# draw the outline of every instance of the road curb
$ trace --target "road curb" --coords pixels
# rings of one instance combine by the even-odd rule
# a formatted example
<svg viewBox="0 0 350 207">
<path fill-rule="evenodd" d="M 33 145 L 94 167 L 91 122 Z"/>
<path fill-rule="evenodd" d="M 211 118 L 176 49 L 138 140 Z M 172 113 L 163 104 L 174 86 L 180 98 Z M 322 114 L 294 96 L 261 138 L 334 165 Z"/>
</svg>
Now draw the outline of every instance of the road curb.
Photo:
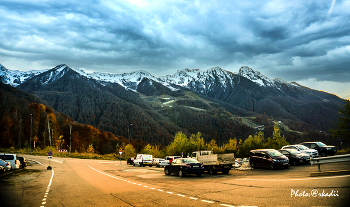
<svg viewBox="0 0 350 207">
<path fill-rule="evenodd" d="M 313 172 L 311 173 L 311 177 L 326 176 L 344 175 L 350 174 L 350 170 L 342 170 L 338 171 L 334 171 L 318 172 Z"/>
</svg>

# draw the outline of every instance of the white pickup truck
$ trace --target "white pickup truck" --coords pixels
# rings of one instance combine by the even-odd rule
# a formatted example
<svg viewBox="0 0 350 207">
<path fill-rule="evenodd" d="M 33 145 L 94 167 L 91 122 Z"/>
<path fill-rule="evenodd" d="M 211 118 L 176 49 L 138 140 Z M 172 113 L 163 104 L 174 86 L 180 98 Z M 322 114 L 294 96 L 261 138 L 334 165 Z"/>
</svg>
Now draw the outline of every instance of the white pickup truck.
<svg viewBox="0 0 350 207">
<path fill-rule="evenodd" d="M 133 162 L 133 166 L 139 165 L 140 167 L 145 166 L 147 166 L 152 167 L 153 163 L 153 159 L 152 155 L 142 154 L 137 154 L 137 155 Z"/>
<path fill-rule="evenodd" d="M 212 151 L 194 151 L 196 152 L 192 152 L 191 157 L 197 160 L 203 164 L 204 164 L 205 171 L 207 171 L 211 174 L 215 174 L 220 171 L 224 174 L 226 174 L 232 169 L 232 165 L 235 164 L 234 153 L 222 154 L 215 154 L 214 155 Z"/>
</svg>

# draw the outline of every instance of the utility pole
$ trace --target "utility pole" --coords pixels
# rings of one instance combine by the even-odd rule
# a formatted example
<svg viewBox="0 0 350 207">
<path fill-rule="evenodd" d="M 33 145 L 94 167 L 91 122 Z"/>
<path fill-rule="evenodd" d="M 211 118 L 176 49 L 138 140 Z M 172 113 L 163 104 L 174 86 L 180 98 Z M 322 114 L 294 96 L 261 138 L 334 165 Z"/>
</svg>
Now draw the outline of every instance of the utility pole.
<svg viewBox="0 0 350 207">
<path fill-rule="evenodd" d="M 71 135 L 72 125 L 70 123 L 70 154 L 71 152 L 71 148 L 72 150 L 71 143 Z"/>
<path fill-rule="evenodd" d="M 30 137 L 30 156 L 31 154 L 31 144 L 32 130 L 32 114 L 30 114 L 31 116 L 31 124 Z"/>
<path fill-rule="evenodd" d="M 128 126 L 128 132 L 129 146 L 129 158 L 131 158 L 130 153 L 130 139 L 129 128 L 133 125 L 131 124 L 129 125 Z"/>
<path fill-rule="evenodd" d="M 49 119 L 49 115 L 47 115 L 48 119 L 47 117 L 48 121 L 48 132 L 50 144 L 51 147 L 51 143 L 50 132 Z"/>
</svg>

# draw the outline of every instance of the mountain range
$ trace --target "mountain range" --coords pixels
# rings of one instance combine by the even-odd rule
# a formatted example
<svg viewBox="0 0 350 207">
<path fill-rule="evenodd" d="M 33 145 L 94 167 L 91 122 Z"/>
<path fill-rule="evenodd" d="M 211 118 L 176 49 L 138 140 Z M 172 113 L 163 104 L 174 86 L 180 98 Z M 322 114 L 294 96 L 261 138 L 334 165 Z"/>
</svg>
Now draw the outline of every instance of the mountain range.
<svg viewBox="0 0 350 207">
<path fill-rule="evenodd" d="M 120 74 L 96 73 L 87 73 L 79 69 L 73 69 L 63 64 L 50 69 L 30 71 L 25 72 L 10 70 L 0 64 L 0 80 L 4 83 L 33 94 L 58 111 L 67 115 L 79 123 L 88 124 L 103 130 L 111 132 L 119 136 L 130 137 L 154 144 L 168 144 L 176 132 L 181 131 L 194 134 L 200 131 L 205 140 L 209 141 L 213 139 L 220 143 L 224 142 L 233 137 L 244 139 L 258 130 L 264 129 L 267 134 L 272 133 L 273 123 L 283 123 L 285 131 L 291 136 L 290 140 L 307 139 L 307 134 L 318 132 L 327 133 L 339 115 L 338 110 L 344 105 L 344 100 L 335 95 L 305 87 L 295 82 L 286 82 L 280 79 L 271 79 L 256 71 L 246 66 L 240 68 L 237 74 L 215 67 L 204 71 L 197 69 L 182 69 L 171 75 L 156 77 L 145 71 L 138 71 Z M 133 124 L 129 132 L 130 124 Z"/>
</svg>

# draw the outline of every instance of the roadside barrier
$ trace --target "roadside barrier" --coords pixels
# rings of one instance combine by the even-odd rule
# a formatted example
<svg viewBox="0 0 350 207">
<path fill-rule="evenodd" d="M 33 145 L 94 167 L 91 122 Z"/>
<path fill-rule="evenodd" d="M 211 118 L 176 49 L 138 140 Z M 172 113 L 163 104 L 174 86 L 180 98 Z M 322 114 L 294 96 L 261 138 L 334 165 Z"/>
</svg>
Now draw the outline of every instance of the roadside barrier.
<svg viewBox="0 0 350 207">
<path fill-rule="evenodd" d="M 312 165 L 318 165 L 318 172 L 321 172 L 320 167 L 321 164 L 333 163 L 342 162 L 349 162 L 350 160 L 350 154 L 345 154 L 347 155 L 341 155 L 325 157 L 311 158 L 310 162 L 311 162 Z"/>
</svg>

